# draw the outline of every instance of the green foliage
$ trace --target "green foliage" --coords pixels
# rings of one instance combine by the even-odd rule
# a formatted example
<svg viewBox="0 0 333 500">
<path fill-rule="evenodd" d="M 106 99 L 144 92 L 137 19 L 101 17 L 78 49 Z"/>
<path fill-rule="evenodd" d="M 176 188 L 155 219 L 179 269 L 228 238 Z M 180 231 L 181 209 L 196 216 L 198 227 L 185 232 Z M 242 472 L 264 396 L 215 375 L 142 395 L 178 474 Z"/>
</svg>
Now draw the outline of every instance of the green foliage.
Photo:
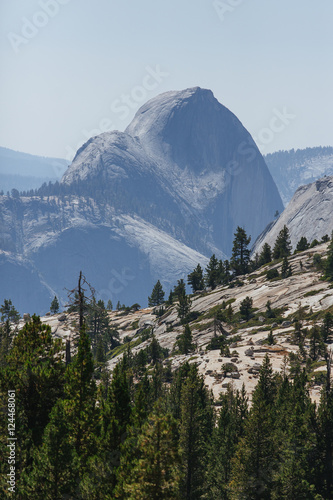
<svg viewBox="0 0 333 500">
<path fill-rule="evenodd" d="M 301 237 L 296 246 L 295 252 L 301 252 L 306 250 L 309 248 L 309 244 L 306 237 L 302 236 L 304 237 Z"/>
<path fill-rule="evenodd" d="M 260 267 L 271 262 L 272 260 L 272 251 L 270 245 L 267 243 L 265 243 L 260 254 L 258 263 L 258 267 Z"/>
<path fill-rule="evenodd" d="M 190 297 L 185 294 L 179 296 L 179 303 L 177 307 L 178 317 L 179 317 L 182 322 L 186 319 L 190 312 L 191 305 L 191 301 Z"/>
<path fill-rule="evenodd" d="M 164 292 L 161 284 L 159 279 L 153 288 L 152 293 L 150 297 L 148 297 L 148 303 L 149 307 L 153 307 L 161 305 L 164 301 L 165 292 Z"/>
<path fill-rule="evenodd" d="M 205 281 L 207 286 L 212 288 L 213 290 L 218 285 L 219 281 L 219 262 L 214 253 L 211 257 L 206 269 Z"/>
<path fill-rule="evenodd" d="M 281 269 L 281 278 L 284 279 L 290 277 L 292 274 L 292 269 L 287 257 L 288 256 L 284 256 Z"/>
<path fill-rule="evenodd" d="M 203 271 L 199 263 L 196 268 L 188 275 L 188 283 L 192 288 L 193 293 L 194 293 L 199 290 L 203 290 L 204 286 Z"/>
<path fill-rule="evenodd" d="M 287 227 L 288 226 L 284 226 L 281 231 L 280 231 L 275 243 L 273 250 L 273 259 L 277 259 L 286 257 L 290 255 L 291 253 L 291 247 L 289 231 Z"/>
<path fill-rule="evenodd" d="M 270 280 L 277 278 L 280 276 L 278 271 L 275 267 L 274 269 L 269 269 L 266 274 L 267 279 Z"/>
<path fill-rule="evenodd" d="M 329 336 L 332 332 L 333 324 L 333 316 L 329 311 L 327 312 L 326 312 L 324 317 L 323 322 L 321 329 L 321 334 L 324 342 L 326 342 L 327 341 Z"/>
<path fill-rule="evenodd" d="M 248 247 L 252 237 L 248 237 L 244 229 L 238 226 L 234 235 L 233 247 L 232 251 L 231 266 L 234 270 L 236 276 L 245 274 L 249 271 L 250 251 Z"/>
<path fill-rule="evenodd" d="M 323 268 L 323 262 L 322 258 L 320 254 L 314 254 L 313 259 L 313 266 L 318 270 L 322 270 Z"/>
<path fill-rule="evenodd" d="M 327 260 L 326 260 L 324 276 L 328 281 L 333 281 L 333 233 L 332 236 L 331 241 L 328 247 Z"/>
<path fill-rule="evenodd" d="M 320 244 L 318 240 L 316 239 L 314 239 L 311 243 L 309 247 L 309 248 L 313 248 L 319 245 Z"/>
<path fill-rule="evenodd" d="M 54 314 L 58 313 L 60 305 L 59 304 L 58 298 L 55 295 L 54 298 L 51 303 L 50 307 L 50 311 L 53 315 Z"/>
<path fill-rule="evenodd" d="M 148 418 L 142 429 L 137 441 L 136 448 L 133 454 L 137 456 L 133 461 L 130 473 L 121 486 L 126 498 L 130 500 L 175 500 L 179 499 L 179 488 L 182 477 L 180 470 L 180 463 L 181 463 L 177 440 L 177 423 L 169 413 L 164 414 L 164 409 L 159 401 Z"/>
<path fill-rule="evenodd" d="M 192 340 L 192 335 L 191 330 L 188 324 L 186 324 L 183 333 L 177 337 L 176 345 L 178 349 L 181 354 L 187 354 L 192 351 L 193 351 L 195 347 Z"/>
<path fill-rule="evenodd" d="M 244 318 L 247 322 L 251 318 L 253 310 L 253 299 L 248 296 L 241 302 L 240 307 L 240 313 L 243 319 Z"/>
<path fill-rule="evenodd" d="M 17 323 L 19 321 L 20 317 L 19 313 L 17 311 L 12 303 L 11 299 L 4 299 L 4 303 L 0 306 L 1 321 L 4 322 L 8 320 L 11 322 Z"/>
</svg>

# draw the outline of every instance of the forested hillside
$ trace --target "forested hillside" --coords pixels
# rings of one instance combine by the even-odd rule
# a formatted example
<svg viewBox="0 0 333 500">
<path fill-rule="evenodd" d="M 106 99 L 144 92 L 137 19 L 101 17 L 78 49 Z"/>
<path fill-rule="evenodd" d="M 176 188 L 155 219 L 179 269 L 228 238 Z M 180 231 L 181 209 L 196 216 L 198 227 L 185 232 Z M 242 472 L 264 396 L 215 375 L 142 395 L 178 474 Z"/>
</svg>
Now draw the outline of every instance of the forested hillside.
<svg viewBox="0 0 333 500">
<path fill-rule="evenodd" d="M 95 300 L 93 289 L 80 272 L 78 286 L 70 292 L 68 309 L 62 313 L 56 296 L 52 301 L 49 316 L 20 319 L 11 301 L 7 299 L 1 307 L 0 384 L 2 410 L 1 414 L 2 490 L 4 497 L 8 496 L 7 475 L 11 450 L 8 446 L 8 417 L 15 421 L 15 498 L 150 499 L 328 499 L 332 498 L 333 392 L 331 385 L 331 344 L 333 329 L 333 242 L 308 242 L 303 237 L 292 255 L 287 227 L 281 232 L 272 249 L 267 246 L 254 262 L 249 259 L 248 238 L 244 230 L 237 228 L 231 261 L 220 261 L 213 255 L 204 271 L 199 265 L 187 277 L 194 294 L 187 295 L 184 281 L 179 280 L 167 298 L 159 281 L 149 296 L 150 308 L 141 311 L 139 303 L 128 306 Z"/>
</svg>

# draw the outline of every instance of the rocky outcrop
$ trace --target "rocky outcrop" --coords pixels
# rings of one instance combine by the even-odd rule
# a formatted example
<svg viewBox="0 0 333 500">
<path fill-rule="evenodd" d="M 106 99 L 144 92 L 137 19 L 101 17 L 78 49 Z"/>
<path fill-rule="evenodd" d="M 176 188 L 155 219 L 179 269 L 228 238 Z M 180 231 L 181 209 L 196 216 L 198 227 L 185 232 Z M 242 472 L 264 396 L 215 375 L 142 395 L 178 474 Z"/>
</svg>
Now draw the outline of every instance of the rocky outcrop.
<svg viewBox="0 0 333 500">
<path fill-rule="evenodd" d="M 289 204 L 274 224 L 269 226 L 259 237 L 254 245 L 253 252 L 259 252 L 266 241 L 269 245 L 273 246 L 278 235 L 285 224 L 290 231 L 291 243 L 294 249 L 301 236 L 305 236 L 310 243 L 316 238 L 319 242 L 323 236 L 327 234 L 330 236 L 333 230 L 333 220 L 332 216 L 333 210 L 333 177 L 325 177 L 308 185 L 302 186 L 298 189 Z"/>
</svg>

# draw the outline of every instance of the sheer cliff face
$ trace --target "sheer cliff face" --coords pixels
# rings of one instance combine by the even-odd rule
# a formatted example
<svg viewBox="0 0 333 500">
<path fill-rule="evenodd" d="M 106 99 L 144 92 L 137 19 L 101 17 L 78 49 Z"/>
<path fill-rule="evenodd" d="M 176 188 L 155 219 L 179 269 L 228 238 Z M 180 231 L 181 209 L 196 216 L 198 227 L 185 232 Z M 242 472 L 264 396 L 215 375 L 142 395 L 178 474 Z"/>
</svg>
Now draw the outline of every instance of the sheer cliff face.
<svg viewBox="0 0 333 500">
<path fill-rule="evenodd" d="M 243 226 L 254 240 L 272 218 L 275 212 L 283 208 L 277 189 L 263 159 L 252 138 L 235 115 L 217 101 L 211 91 L 196 87 L 182 91 L 164 93 L 146 103 L 138 112 L 124 133 L 117 132 L 105 133 L 89 141 L 80 150 L 61 181 L 67 185 L 78 179 L 88 183 L 94 178 L 100 178 L 107 182 L 111 190 L 118 186 L 130 196 L 133 192 L 142 206 L 152 203 L 154 209 L 145 216 L 153 223 L 157 222 L 182 241 L 206 253 L 214 250 L 230 256 L 233 234 L 238 224 Z"/>
<path fill-rule="evenodd" d="M 184 278 L 200 262 L 204 268 L 212 252 L 223 258 L 230 256 L 233 237 L 237 225 L 243 226 L 253 240 L 273 218 L 275 211 L 282 209 L 282 202 L 264 161 L 250 135 L 235 116 L 215 99 L 211 91 L 196 87 L 178 92 L 168 92 L 153 99 L 140 109 L 125 132 L 104 133 L 91 139 L 79 149 L 73 162 L 64 175 L 59 188 L 53 188 L 51 196 L 15 199 L 0 196 L 0 268 L 5 271 L 9 269 L 14 278 L 0 284 L 0 301 L 10 297 L 21 311 L 44 312 L 55 294 L 66 303 L 66 288 L 73 288 L 81 268 L 102 299 L 128 304 L 138 302 L 144 306 L 154 284 L 160 278 L 167 293 L 177 279 Z M 29 293 L 22 297 L 11 284 L 15 281 L 25 287 L 29 273 L 40 286 L 34 286 L 38 297 Z"/>
<path fill-rule="evenodd" d="M 302 236 L 305 236 L 310 243 L 316 238 L 319 242 L 323 236 L 327 234 L 330 236 L 333 230 L 333 176 L 322 178 L 311 184 L 299 187 L 287 207 L 274 224 L 269 226 L 258 238 L 254 247 L 254 252 L 260 252 L 265 242 L 273 246 L 280 231 L 285 225 L 289 228 L 291 243 L 294 249 Z"/>
</svg>

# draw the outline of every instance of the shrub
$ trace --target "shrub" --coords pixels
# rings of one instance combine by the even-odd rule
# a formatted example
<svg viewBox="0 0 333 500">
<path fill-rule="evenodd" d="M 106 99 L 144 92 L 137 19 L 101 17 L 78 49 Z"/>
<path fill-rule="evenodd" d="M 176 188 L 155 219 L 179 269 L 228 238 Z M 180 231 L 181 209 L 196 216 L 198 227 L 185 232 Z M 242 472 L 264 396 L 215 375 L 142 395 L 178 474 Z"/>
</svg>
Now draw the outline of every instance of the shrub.
<svg viewBox="0 0 333 500">
<path fill-rule="evenodd" d="M 277 269 L 271 269 L 267 271 L 266 276 L 268 280 L 275 279 L 273 278 L 277 278 L 279 277 L 279 273 Z"/>
</svg>

